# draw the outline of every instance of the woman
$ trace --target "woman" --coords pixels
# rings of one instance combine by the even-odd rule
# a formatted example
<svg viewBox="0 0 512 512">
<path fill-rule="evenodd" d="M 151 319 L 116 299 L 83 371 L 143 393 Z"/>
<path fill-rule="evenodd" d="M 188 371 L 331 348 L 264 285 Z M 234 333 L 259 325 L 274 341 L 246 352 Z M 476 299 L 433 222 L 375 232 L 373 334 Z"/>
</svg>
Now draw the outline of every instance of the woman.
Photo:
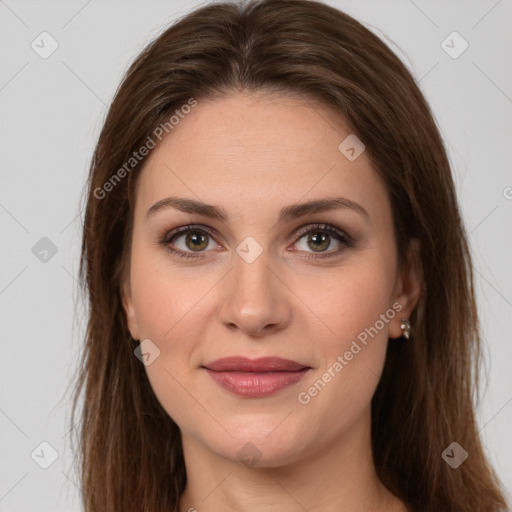
<svg viewBox="0 0 512 512">
<path fill-rule="evenodd" d="M 479 342 L 469 249 L 459 212 L 447 156 L 428 105 L 405 66 L 378 38 L 351 17 L 318 2 L 298 0 L 262 0 L 244 5 L 214 4 L 196 10 L 166 30 L 132 64 L 110 107 L 91 165 L 82 250 L 81 276 L 88 291 L 90 313 L 85 348 L 74 403 L 84 393 L 80 447 L 83 496 L 85 511 L 186 511 L 249 510 L 487 512 L 507 507 L 496 476 L 485 457 L 477 431 L 472 394 L 476 389 Z"/>
</svg>

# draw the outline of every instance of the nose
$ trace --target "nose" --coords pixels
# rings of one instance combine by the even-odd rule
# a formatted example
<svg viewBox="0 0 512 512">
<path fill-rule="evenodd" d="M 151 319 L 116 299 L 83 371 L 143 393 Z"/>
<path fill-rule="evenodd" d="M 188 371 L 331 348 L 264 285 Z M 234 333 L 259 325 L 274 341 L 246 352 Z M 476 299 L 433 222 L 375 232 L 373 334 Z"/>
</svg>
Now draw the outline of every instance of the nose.
<svg viewBox="0 0 512 512">
<path fill-rule="evenodd" d="M 233 331 L 238 329 L 245 335 L 258 338 L 283 329 L 289 324 L 291 317 L 290 296 L 291 292 L 277 274 L 276 270 L 272 269 L 264 251 L 255 261 L 248 263 L 242 258 L 236 255 L 234 259 L 233 267 L 224 280 L 223 301 L 220 311 L 220 321 L 229 329 Z"/>
</svg>

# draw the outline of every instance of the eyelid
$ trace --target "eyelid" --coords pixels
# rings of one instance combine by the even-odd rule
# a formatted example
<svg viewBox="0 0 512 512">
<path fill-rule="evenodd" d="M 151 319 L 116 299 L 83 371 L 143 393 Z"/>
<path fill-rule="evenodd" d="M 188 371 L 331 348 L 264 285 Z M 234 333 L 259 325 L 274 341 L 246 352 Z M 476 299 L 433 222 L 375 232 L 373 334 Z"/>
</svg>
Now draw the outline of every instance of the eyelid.
<svg viewBox="0 0 512 512">
<path fill-rule="evenodd" d="M 333 233 L 338 235 L 348 243 L 353 244 L 354 240 L 347 232 L 331 224 L 325 223 L 316 223 L 314 222 L 305 224 L 296 230 L 294 235 L 298 240 L 304 235 L 316 229 L 320 231 L 324 230 L 330 233 Z"/>
</svg>

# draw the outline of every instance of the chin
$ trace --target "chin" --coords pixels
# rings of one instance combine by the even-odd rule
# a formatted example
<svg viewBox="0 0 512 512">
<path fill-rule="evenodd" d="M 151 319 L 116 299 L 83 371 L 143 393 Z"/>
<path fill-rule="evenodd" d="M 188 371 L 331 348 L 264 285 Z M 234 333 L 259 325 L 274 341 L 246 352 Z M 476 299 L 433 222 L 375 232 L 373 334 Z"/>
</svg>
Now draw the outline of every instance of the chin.
<svg viewBox="0 0 512 512">
<path fill-rule="evenodd" d="M 276 428 L 279 422 L 273 422 L 272 428 L 255 429 L 254 426 L 249 426 L 241 431 L 232 431 L 233 437 L 227 435 L 221 440 L 205 439 L 206 443 L 213 452 L 231 461 L 241 463 L 249 467 L 263 468 L 268 467 L 281 467 L 297 461 L 307 444 L 302 436 L 297 437 L 290 430 L 290 425 L 285 429 L 282 425 Z"/>
</svg>

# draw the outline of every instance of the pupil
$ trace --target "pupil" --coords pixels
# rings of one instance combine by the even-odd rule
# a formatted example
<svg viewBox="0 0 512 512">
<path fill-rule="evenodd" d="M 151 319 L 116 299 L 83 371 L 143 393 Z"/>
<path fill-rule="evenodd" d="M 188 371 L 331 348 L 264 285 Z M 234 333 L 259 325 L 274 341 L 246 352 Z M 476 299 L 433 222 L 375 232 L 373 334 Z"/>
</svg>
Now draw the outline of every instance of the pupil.
<svg viewBox="0 0 512 512">
<path fill-rule="evenodd" d="M 200 246 L 204 245 L 205 237 L 205 235 L 196 233 L 195 233 L 188 236 L 188 241 L 191 241 L 194 247 L 197 248 L 203 248 Z"/>
<path fill-rule="evenodd" d="M 321 249 L 325 248 L 325 242 L 328 238 L 328 235 L 321 235 L 315 234 L 310 237 L 310 241 L 313 241 L 315 250 L 319 248 Z M 318 245 L 317 242 L 321 242 Z"/>
</svg>

